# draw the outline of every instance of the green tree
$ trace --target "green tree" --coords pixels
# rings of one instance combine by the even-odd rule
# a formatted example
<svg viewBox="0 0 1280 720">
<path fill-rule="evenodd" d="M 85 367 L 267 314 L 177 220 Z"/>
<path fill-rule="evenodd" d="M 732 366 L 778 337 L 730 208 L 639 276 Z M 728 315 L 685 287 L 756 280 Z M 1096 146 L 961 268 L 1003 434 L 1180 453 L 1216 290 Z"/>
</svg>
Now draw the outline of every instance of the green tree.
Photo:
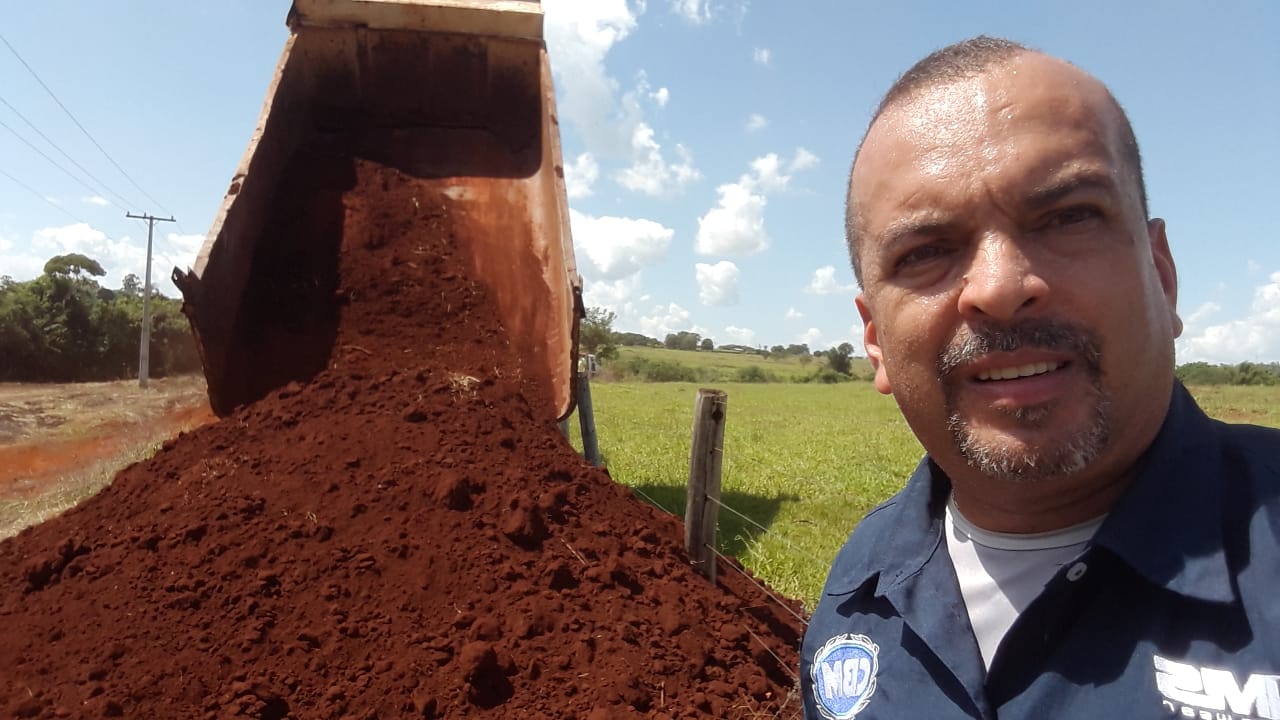
<svg viewBox="0 0 1280 720">
<path fill-rule="evenodd" d="M 697 350 L 701 341 L 700 334 L 687 331 L 680 331 L 676 333 L 669 333 L 664 340 L 664 346 L 671 349 L 688 350 Z"/>
<path fill-rule="evenodd" d="M 80 254 L 51 257 L 44 275 L 27 282 L 15 282 L 9 277 L 0 277 L 0 380 L 29 382 L 48 381 L 60 382 L 119 379 L 136 376 L 139 340 L 141 332 L 142 297 L 136 277 L 127 278 L 119 292 L 100 287 L 93 277 L 103 276 L 100 264 Z M 201 365 L 188 324 L 181 314 L 181 303 L 152 290 L 151 371 L 156 376 L 197 371 Z"/>
<path fill-rule="evenodd" d="M 581 320 L 579 331 L 579 343 L 584 353 L 594 355 L 602 359 L 611 359 L 617 356 L 612 325 L 616 318 L 616 314 L 612 311 L 597 307 L 591 307 L 586 309 L 586 317 Z"/>
<path fill-rule="evenodd" d="M 43 269 L 46 275 L 60 274 L 78 276 L 83 273 L 97 277 L 105 276 L 105 272 L 100 263 L 82 254 L 76 253 L 55 256 L 48 260 Z"/>
<path fill-rule="evenodd" d="M 120 293 L 132 297 L 142 298 L 144 291 L 144 286 L 137 274 L 129 273 L 124 276 Z"/>
<path fill-rule="evenodd" d="M 699 346 L 701 350 L 706 351 L 713 351 L 715 348 L 713 340 L 710 338 L 703 338 Z"/>
<path fill-rule="evenodd" d="M 654 338 L 649 337 L 642 334 L 631 332 L 614 332 L 613 337 L 614 343 L 620 346 L 660 347 L 664 346 L 662 342 Z"/>
<path fill-rule="evenodd" d="M 836 348 L 828 349 L 826 356 L 828 367 L 833 371 L 846 376 L 851 375 L 852 367 L 851 359 L 853 351 L 853 346 L 848 342 L 839 344 Z"/>
</svg>

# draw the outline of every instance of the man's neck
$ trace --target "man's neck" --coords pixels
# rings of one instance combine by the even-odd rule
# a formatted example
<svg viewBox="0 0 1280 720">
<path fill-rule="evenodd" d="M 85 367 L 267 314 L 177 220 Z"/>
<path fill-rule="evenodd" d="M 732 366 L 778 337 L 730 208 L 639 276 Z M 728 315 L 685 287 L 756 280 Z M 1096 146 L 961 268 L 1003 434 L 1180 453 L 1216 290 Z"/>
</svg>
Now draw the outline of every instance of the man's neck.
<svg viewBox="0 0 1280 720">
<path fill-rule="evenodd" d="M 1058 530 L 1090 521 L 1108 513 L 1137 475 L 1131 467 L 1125 472 L 1107 477 L 1050 479 L 1035 481 L 1000 480 L 984 477 L 966 477 L 961 474 L 952 478 L 953 499 L 960 512 L 975 526 L 992 532 L 1013 533 L 1038 533 Z"/>
</svg>

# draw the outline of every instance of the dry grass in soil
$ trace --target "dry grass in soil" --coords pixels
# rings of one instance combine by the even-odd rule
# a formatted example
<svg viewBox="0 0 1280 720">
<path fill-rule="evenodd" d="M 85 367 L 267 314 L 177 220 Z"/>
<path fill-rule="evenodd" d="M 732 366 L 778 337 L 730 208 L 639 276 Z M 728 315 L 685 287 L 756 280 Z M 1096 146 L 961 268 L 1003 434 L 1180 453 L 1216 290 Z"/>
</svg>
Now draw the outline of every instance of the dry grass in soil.
<svg viewBox="0 0 1280 720">
<path fill-rule="evenodd" d="M 61 513 L 107 486 L 121 468 L 150 456 L 165 439 L 214 419 L 208 407 L 204 380 L 199 375 L 153 380 L 145 391 L 134 381 L 62 384 L 0 384 L 0 539 L 17 534 L 24 528 Z"/>
</svg>

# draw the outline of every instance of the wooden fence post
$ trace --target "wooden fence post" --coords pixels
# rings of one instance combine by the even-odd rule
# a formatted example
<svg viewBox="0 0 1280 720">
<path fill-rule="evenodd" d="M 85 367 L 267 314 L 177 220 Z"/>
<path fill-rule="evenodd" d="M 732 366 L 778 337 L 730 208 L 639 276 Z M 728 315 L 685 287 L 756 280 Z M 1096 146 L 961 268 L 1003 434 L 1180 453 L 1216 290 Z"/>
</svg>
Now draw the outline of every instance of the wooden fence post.
<svg viewBox="0 0 1280 720">
<path fill-rule="evenodd" d="M 714 584 L 716 580 L 716 534 L 722 471 L 723 443 L 727 406 L 727 393 L 718 390 L 699 389 L 695 405 L 685 519 L 685 545 L 692 564 Z"/>
<path fill-rule="evenodd" d="M 577 377 L 577 411 L 579 418 L 584 457 L 593 467 L 599 467 L 601 463 L 593 411 L 588 373 L 580 372 Z"/>
</svg>

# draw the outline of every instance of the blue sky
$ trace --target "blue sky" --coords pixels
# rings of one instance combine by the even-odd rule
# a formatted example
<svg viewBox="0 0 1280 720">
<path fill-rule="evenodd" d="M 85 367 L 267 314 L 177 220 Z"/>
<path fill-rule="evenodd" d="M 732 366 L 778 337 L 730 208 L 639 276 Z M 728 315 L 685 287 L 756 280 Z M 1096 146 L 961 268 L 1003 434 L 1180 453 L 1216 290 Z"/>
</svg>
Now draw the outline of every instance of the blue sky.
<svg viewBox="0 0 1280 720">
<path fill-rule="evenodd" d="M 1152 214 L 1165 218 L 1180 274 L 1180 311 L 1188 327 L 1178 345 L 1178 361 L 1280 361 L 1280 241 L 1271 218 L 1280 206 L 1280 4 L 1267 0 L 1217 2 L 863 2 L 852 0 L 544 0 L 547 40 L 555 76 L 577 257 L 590 303 L 616 311 L 616 328 L 655 336 L 690 329 L 723 344 L 773 345 L 806 342 L 815 349 L 862 338 L 840 224 L 848 163 L 880 94 L 913 62 L 938 47 L 979 33 L 1002 35 L 1066 58 L 1106 81 L 1130 114 L 1144 154 Z M 0 274 L 28 280 L 54 254 L 78 250 L 103 261 L 112 287 L 128 272 L 142 273 L 146 225 L 124 217 L 126 210 L 176 216 L 178 223 L 158 225 L 155 281 L 170 296 L 169 268 L 191 263 L 243 152 L 285 37 L 285 0 L 227 0 L 211 3 L 134 0 L 122 3 L 46 0 L 0 6 L 0 32 L 130 178 L 121 174 L 47 94 L 9 48 L 0 43 L 0 170 L 0 208 Z M 25 144 L 31 143 L 70 172 L 63 172 Z M 62 148 L 52 149 L 27 120 Z M 98 179 L 90 181 L 62 152 Z"/>
</svg>

